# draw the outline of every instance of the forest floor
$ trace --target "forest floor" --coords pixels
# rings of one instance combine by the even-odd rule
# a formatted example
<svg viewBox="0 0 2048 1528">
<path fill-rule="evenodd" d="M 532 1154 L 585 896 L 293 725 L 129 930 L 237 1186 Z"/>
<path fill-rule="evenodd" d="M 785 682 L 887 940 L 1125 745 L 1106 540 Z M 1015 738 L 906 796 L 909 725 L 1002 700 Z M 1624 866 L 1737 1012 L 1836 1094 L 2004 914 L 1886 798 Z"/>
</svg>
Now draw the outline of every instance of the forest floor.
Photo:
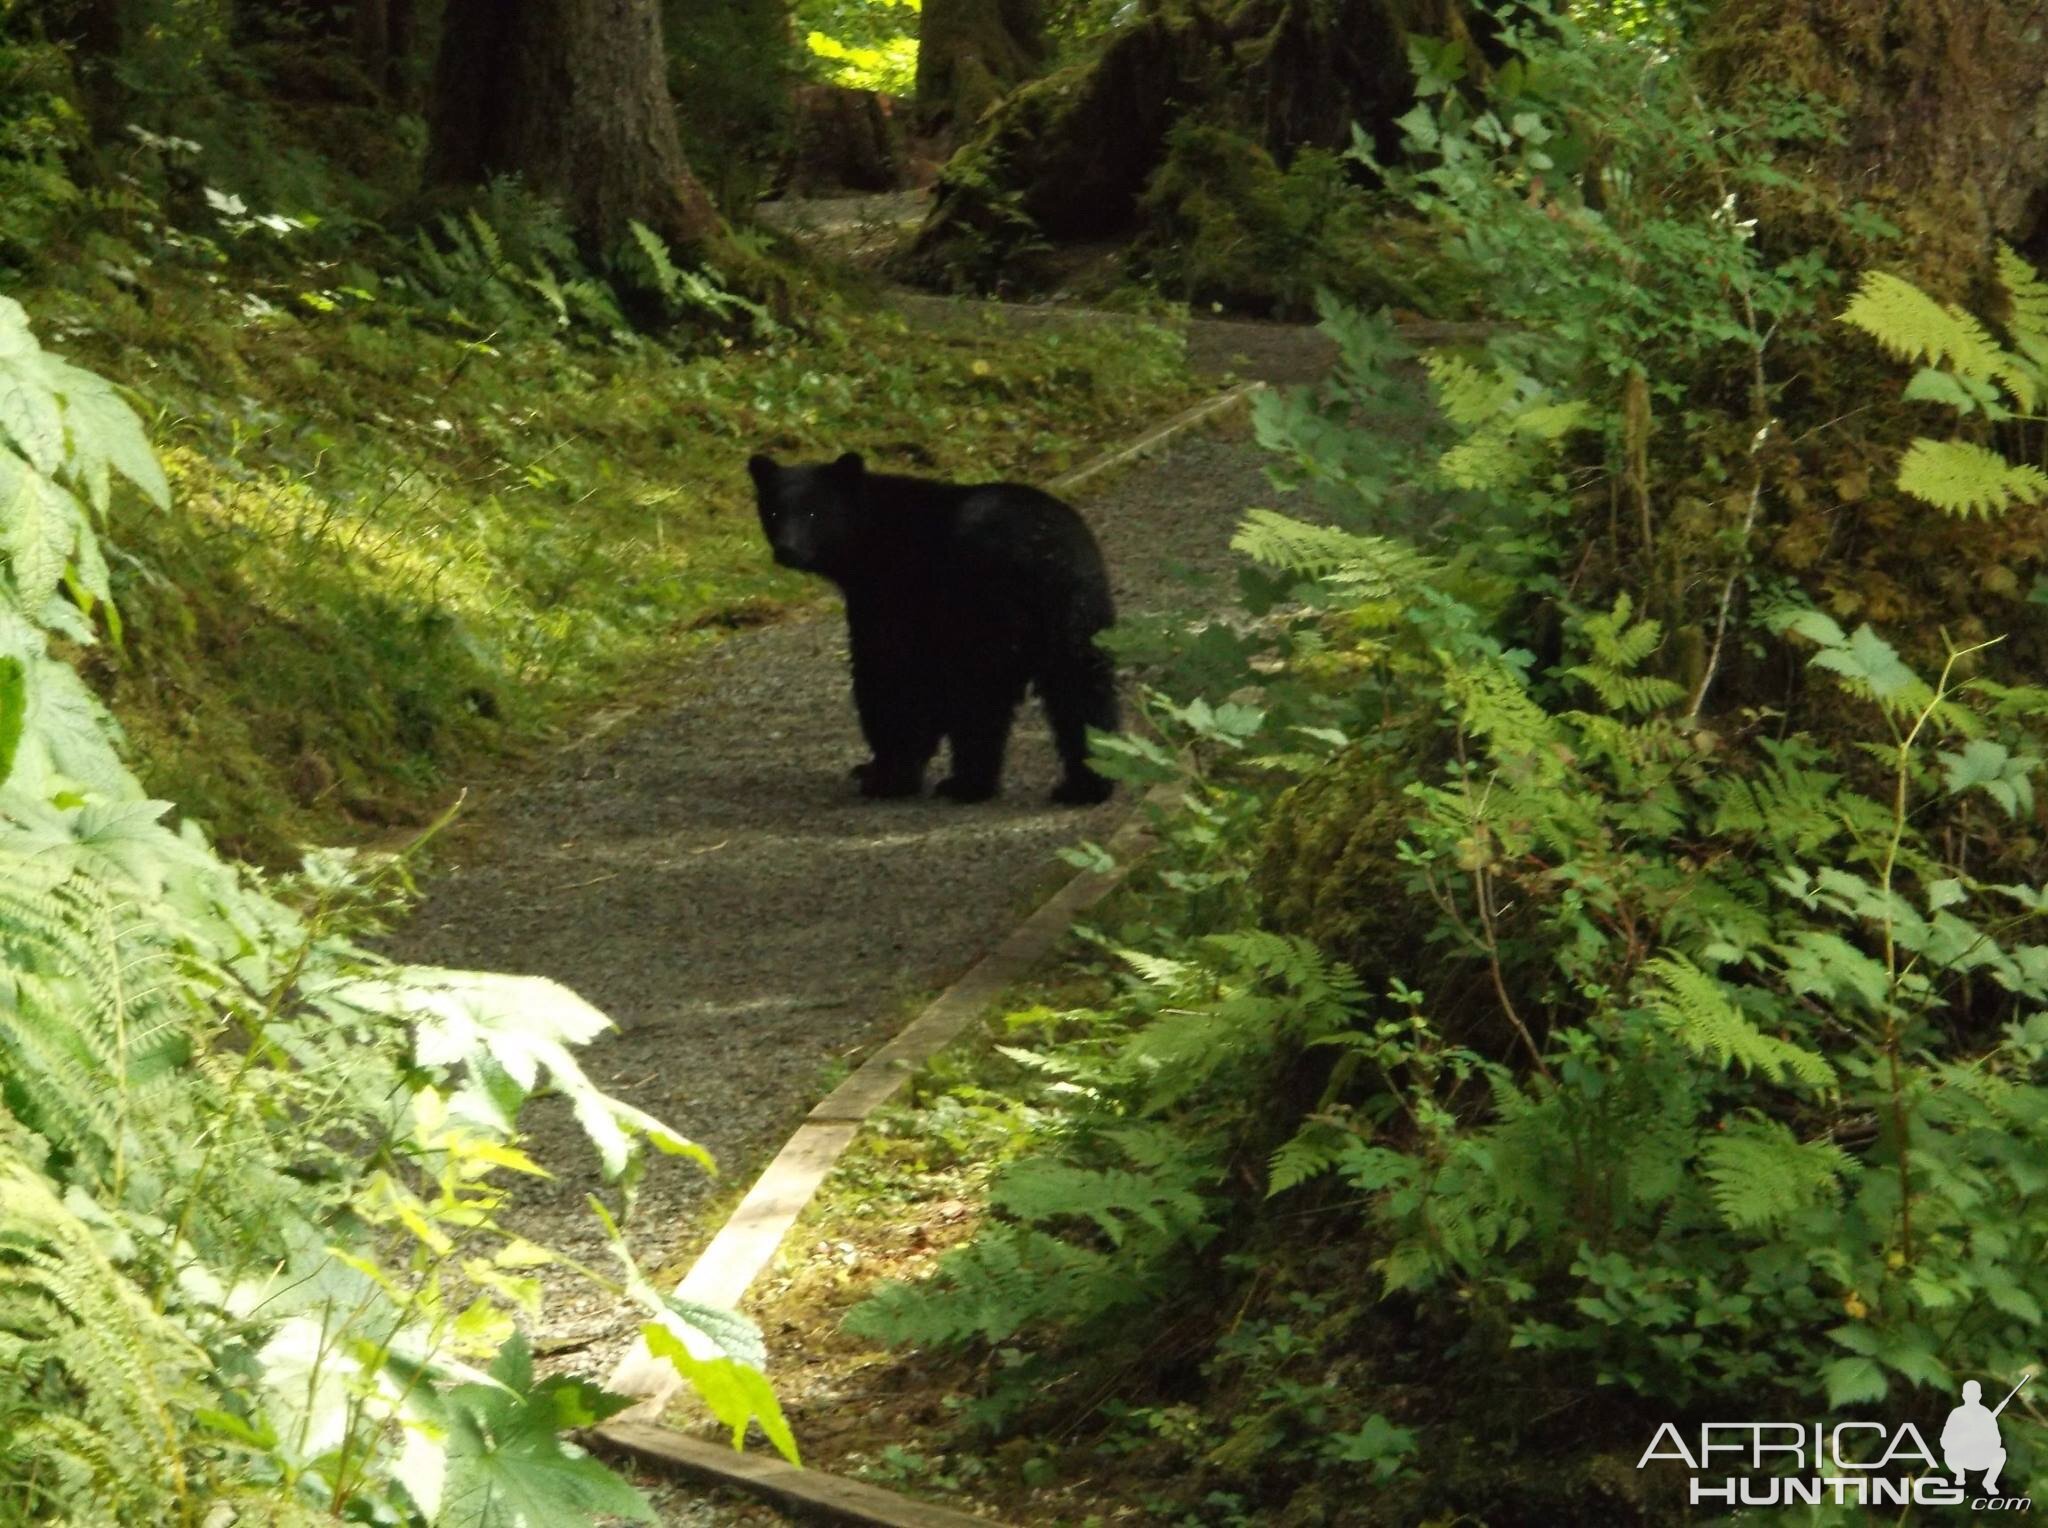
<svg viewBox="0 0 2048 1528">
<path fill-rule="evenodd" d="M 583 1054 L 597 1084 L 705 1143 L 721 1166 L 715 1180 L 680 1161 L 656 1161 L 642 1186 L 627 1234 L 658 1286 L 670 1288 L 730 1205 L 817 1098 L 929 997 L 994 944 L 1068 873 L 1054 851 L 1077 841 L 1107 839 L 1131 801 L 1085 810 L 1047 804 L 1056 765 L 1036 706 L 1021 713 L 1001 798 L 964 809 L 940 798 L 878 804 L 860 799 L 847 770 L 863 753 L 849 697 L 843 624 L 835 607 L 736 634 L 690 658 L 628 715 L 613 713 L 524 781 L 486 798 L 447 837 L 427 898 L 389 945 L 399 958 L 438 965 L 536 973 L 567 983 L 620 1025 Z M 1101 538 L 1123 614 L 1166 610 L 1198 598 L 1186 580 L 1228 567 L 1227 541 L 1246 509 L 1271 498 L 1241 414 L 1234 425 L 1190 434 L 1072 495 Z M 562 1099 L 541 1098 L 523 1116 L 532 1154 L 555 1175 L 524 1190 L 510 1221 L 534 1240 L 602 1268 L 608 1254 L 585 1197 L 599 1187 L 594 1156 Z M 1313 377 L 1328 361 L 1328 341 L 1305 328 L 1196 322 L 1191 343 L 1209 374 L 1289 382 Z M 548 1325 L 533 1340 L 559 1367 L 604 1376 L 638 1331 L 637 1314 L 565 1283 L 551 1291 Z M 663 1509 L 671 1523 L 750 1522 L 752 1516 L 682 1514 Z"/>
</svg>

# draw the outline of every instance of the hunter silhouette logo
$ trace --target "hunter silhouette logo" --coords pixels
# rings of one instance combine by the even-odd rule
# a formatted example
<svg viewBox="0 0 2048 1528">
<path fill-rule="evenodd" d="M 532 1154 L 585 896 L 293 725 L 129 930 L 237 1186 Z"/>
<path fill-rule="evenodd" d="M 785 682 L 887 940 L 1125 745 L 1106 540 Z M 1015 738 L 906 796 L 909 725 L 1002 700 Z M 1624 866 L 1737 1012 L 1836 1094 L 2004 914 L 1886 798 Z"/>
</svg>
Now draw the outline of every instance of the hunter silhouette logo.
<svg viewBox="0 0 2048 1528">
<path fill-rule="evenodd" d="M 1941 1433 L 1942 1456 L 1960 1488 L 1965 1484 L 1966 1471 L 1985 1470 L 1983 1486 L 1986 1495 L 1997 1496 L 1996 1482 L 2007 1458 L 1996 1418 L 2033 1376 L 2031 1371 L 2023 1376 L 1996 1408 L 1988 1410 L 1981 1403 L 1982 1387 L 1977 1380 L 1966 1381 L 1962 1391 L 1962 1403 L 1951 1411 Z"/>
<path fill-rule="evenodd" d="M 2033 1503 L 2027 1496 L 2000 1496 L 1997 1484 L 2008 1459 L 1997 1418 L 2036 1375 L 2030 1367 L 1995 1408 L 1983 1405 L 1981 1384 L 1973 1379 L 1963 1384 L 1960 1402 L 1950 1410 L 1939 1436 L 1940 1459 L 1911 1421 L 1899 1425 L 1863 1420 L 1805 1423 L 1791 1421 L 1705 1422 L 1691 1439 L 1673 1422 L 1662 1423 L 1636 1466 L 1641 1470 L 1655 1461 L 1680 1463 L 1690 1472 L 1689 1504 L 1729 1507 L 1796 1506 L 1967 1506 L 1979 1512 L 2029 1512 Z M 1981 1494 L 1970 1493 L 1967 1476 L 1982 1472 Z"/>
</svg>

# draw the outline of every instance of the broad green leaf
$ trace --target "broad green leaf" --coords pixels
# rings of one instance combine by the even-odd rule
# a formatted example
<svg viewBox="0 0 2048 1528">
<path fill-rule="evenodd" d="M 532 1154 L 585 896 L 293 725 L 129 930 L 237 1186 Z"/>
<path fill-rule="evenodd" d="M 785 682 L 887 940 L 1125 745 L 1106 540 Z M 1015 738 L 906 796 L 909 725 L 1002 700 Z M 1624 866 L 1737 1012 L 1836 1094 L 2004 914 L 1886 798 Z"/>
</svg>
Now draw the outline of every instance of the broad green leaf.
<svg viewBox="0 0 2048 1528">
<path fill-rule="evenodd" d="M 491 1368 L 492 1383 L 459 1386 L 445 1395 L 440 1417 L 448 1434 L 438 1528 L 533 1528 L 586 1521 L 603 1512 L 642 1522 L 659 1521 L 652 1507 L 636 1488 L 561 1435 L 568 1431 L 592 1426 L 631 1404 L 588 1381 L 559 1376 L 534 1385 L 525 1337 L 514 1335 Z"/>
<path fill-rule="evenodd" d="M 1821 651 L 1810 661 L 1814 666 L 1831 670 L 1867 686 L 1873 697 L 1882 700 L 1897 697 L 1922 683 L 1916 674 L 1902 661 L 1894 648 L 1877 635 L 1873 628 L 1866 624 L 1857 629 L 1842 647 Z"/>
<path fill-rule="evenodd" d="M 721 1352 L 698 1358 L 692 1351 L 693 1346 L 711 1347 L 709 1342 L 695 1341 L 663 1324 L 651 1323 L 641 1329 L 651 1353 L 668 1361 L 719 1421 L 729 1429 L 736 1449 L 743 1442 L 749 1425 L 757 1423 L 776 1450 L 792 1463 L 800 1462 L 796 1443 L 767 1379 L 759 1369 Z"/>
<path fill-rule="evenodd" d="M 607 1178 L 618 1179 L 635 1163 L 634 1135 L 638 1134 L 663 1153 L 686 1156 L 711 1169 L 710 1153 L 652 1116 L 601 1091 L 592 1083 L 571 1051 L 611 1026 L 603 1014 L 565 986 L 545 978 L 412 966 L 338 983 L 323 996 L 372 1011 L 401 1013 L 417 1024 L 416 1053 L 421 1065 L 463 1070 L 468 1075 L 456 1094 L 456 1112 L 499 1132 L 509 1132 L 511 1112 L 538 1086 L 543 1074 L 571 1101 L 576 1119 L 597 1148 Z"/>
<path fill-rule="evenodd" d="M 1957 796 L 1973 789 L 1982 790 L 2000 805 L 2009 817 L 2032 810 L 2033 796 L 2031 776 L 2042 760 L 2029 755 L 2013 756 L 2005 746 L 1993 740 L 1980 738 L 1968 741 L 1960 753 L 1942 752 L 1937 755 L 1944 767 L 1945 782 L 1950 793 Z"/>
<path fill-rule="evenodd" d="M 64 427 L 58 400 L 44 379 L 38 357 L 16 360 L 0 359 L 0 433 L 16 452 L 41 473 L 56 473 L 64 462 Z"/>
<path fill-rule="evenodd" d="M 1873 1402 L 1883 1399 L 1889 1389 L 1889 1381 L 1882 1367 L 1872 1358 L 1865 1356 L 1852 1356 L 1836 1360 L 1825 1366 L 1821 1376 L 1825 1387 L 1830 1408 L 1839 1410 L 1861 1403 Z"/>
</svg>

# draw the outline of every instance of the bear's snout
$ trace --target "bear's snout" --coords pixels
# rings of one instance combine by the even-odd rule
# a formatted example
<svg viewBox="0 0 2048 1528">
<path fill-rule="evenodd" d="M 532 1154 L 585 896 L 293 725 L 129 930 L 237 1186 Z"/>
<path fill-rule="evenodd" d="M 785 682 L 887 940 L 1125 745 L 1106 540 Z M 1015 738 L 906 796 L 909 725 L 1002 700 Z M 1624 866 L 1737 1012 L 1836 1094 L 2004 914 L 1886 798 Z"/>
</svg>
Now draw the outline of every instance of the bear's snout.
<svg viewBox="0 0 2048 1528">
<path fill-rule="evenodd" d="M 773 560 L 779 565 L 799 571 L 815 571 L 818 565 L 816 538 L 811 528 L 800 519 L 782 521 L 770 531 L 769 538 Z"/>
</svg>

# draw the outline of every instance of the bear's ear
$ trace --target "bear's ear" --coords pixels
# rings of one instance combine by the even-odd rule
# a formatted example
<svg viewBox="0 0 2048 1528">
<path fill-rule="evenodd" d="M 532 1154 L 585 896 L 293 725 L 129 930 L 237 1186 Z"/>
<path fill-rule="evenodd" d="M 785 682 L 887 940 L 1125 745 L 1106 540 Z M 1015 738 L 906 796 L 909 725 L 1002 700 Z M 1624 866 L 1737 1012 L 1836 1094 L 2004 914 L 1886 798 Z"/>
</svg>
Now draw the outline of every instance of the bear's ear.
<svg viewBox="0 0 2048 1528">
<path fill-rule="evenodd" d="M 864 460 L 858 452 L 847 451 L 834 462 L 831 469 L 835 475 L 847 480 L 857 480 L 865 473 Z"/>
<path fill-rule="evenodd" d="M 762 486 L 772 481 L 778 475 L 780 468 L 768 455 L 756 454 L 748 458 L 747 469 L 756 486 Z"/>
</svg>

